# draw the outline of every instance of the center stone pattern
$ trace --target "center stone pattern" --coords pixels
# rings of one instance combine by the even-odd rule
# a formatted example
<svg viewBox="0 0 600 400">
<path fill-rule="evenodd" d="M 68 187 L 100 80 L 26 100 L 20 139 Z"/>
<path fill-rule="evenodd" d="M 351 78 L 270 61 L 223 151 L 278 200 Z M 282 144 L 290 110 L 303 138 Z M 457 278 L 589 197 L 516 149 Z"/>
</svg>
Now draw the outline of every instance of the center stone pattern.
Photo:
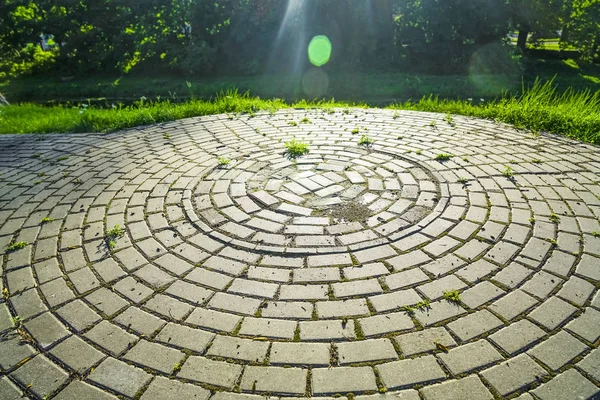
<svg viewBox="0 0 600 400">
<path fill-rule="evenodd" d="M 262 251 L 283 252 L 292 247 L 303 248 L 307 251 L 332 252 L 348 250 L 348 246 L 358 249 L 385 243 L 398 238 L 412 226 L 431 213 L 441 200 L 439 185 L 431 174 L 416 164 L 384 153 L 354 147 L 334 146 L 317 146 L 308 156 L 293 160 L 285 159 L 284 154 L 273 152 L 256 152 L 239 162 L 215 169 L 204 177 L 195 188 L 194 197 L 195 210 L 201 221 L 213 229 L 238 240 L 237 245 L 244 247 L 262 244 Z"/>
</svg>

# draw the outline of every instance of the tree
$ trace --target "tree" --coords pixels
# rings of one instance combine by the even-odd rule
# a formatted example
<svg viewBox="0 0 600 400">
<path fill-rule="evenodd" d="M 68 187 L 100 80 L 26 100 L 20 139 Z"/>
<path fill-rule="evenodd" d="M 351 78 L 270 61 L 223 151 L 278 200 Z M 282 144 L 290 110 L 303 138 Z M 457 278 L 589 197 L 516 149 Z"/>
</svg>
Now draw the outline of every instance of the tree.
<svg viewBox="0 0 600 400">
<path fill-rule="evenodd" d="M 596 0 L 573 0 L 572 13 L 570 19 L 565 26 L 569 33 L 564 43 L 560 42 L 562 46 L 571 45 L 579 49 L 583 58 L 591 61 L 600 58 L 600 3 Z"/>
<path fill-rule="evenodd" d="M 513 27 L 518 30 L 518 35 L 517 46 L 524 52 L 526 52 L 527 41 L 529 33 L 537 31 L 547 31 L 560 29 L 560 14 L 566 0 L 510 0 L 510 14 Z"/>
<path fill-rule="evenodd" d="M 508 11 L 504 0 L 406 0 L 398 3 L 396 21 L 396 37 L 398 42 L 406 47 L 409 55 L 414 61 L 422 61 L 424 65 L 434 66 L 439 71 L 458 68 L 467 64 L 471 53 L 479 47 L 494 42 L 499 43 L 508 31 Z"/>
</svg>

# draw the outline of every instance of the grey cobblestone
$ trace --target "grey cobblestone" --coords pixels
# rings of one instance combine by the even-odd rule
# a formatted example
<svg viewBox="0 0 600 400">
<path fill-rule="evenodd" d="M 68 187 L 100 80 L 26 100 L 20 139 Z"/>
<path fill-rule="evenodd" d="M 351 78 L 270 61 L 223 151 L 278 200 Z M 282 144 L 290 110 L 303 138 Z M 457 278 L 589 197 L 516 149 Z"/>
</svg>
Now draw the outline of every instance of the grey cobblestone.
<svg viewBox="0 0 600 400">
<path fill-rule="evenodd" d="M 89 379 L 93 382 L 111 389 L 116 392 L 126 396 L 132 397 L 145 385 L 149 382 L 152 376 L 148 374 L 141 369 L 134 367 L 113 358 L 107 358 L 90 374 Z"/>
<path fill-rule="evenodd" d="M 448 368 L 454 375 L 457 375 L 479 369 L 497 362 L 504 359 L 496 349 L 485 340 L 479 340 L 479 341 L 463 345 L 450 350 L 446 353 L 440 353 L 438 357 Z"/>
<path fill-rule="evenodd" d="M 343 343 L 338 344 L 337 347 L 340 365 L 346 365 L 356 363 L 379 361 L 385 361 L 398 359 L 398 356 L 390 339 L 374 339 L 371 340 Z"/>
<path fill-rule="evenodd" d="M 241 382 L 241 390 L 249 392 L 266 392 L 276 394 L 299 395 L 303 395 L 306 389 L 307 370 L 299 368 L 265 367 L 253 366 L 248 366 L 245 370 Z"/>
<path fill-rule="evenodd" d="M 425 352 L 431 352 L 437 348 L 436 342 L 447 348 L 455 346 L 456 342 L 448 332 L 443 328 L 431 328 L 426 330 L 400 335 L 395 337 L 395 340 L 398 344 L 404 355 L 408 357 L 417 354 Z"/>
<path fill-rule="evenodd" d="M 555 371 L 563 366 L 583 352 L 587 350 L 587 346 L 576 339 L 567 332 L 561 331 L 547 340 L 537 345 L 526 353 L 542 362 L 550 368 Z"/>
<path fill-rule="evenodd" d="M 503 362 L 498 365 L 481 372 L 481 376 L 487 380 L 495 390 L 499 392 L 502 396 L 506 396 L 534 382 L 548 374 L 545 370 L 534 361 L 526 354 L 521 354 L 507 361 Z"/>
<path fill-rule="evenodd" d="M 348 391 L 357 393 L 377 390 L 377 386 L 372 368 L 368 367 L 341 367 L 330 369 L 317 368 L 312 370 L 312 385 L 313 393 L 318 395 L 329 394 L 334 394 L 343 391 Z"/>
<path fill-rule="evenodd" d="M 494 398 L 489 391 L 477 376 L 472 375 L 462 379 L 449 381 L 435 385 L 428 386 L 421 391 L 426 400 L 433 399 L 445 399 L 449 400 L 453 399 L 457 399 L 490 400 Z"/>
<path fill-rule="evenodd" d="M 377 368 L 384 385 L 388 390 L 393 389 L 397 389 L 409 387 L 419 384 L 438 381 L 446 378 L 446 375 L 438 364 L 433 356 L 424 356 L 418 358 L 402 360 L 379 365 Z"/>
</svg>

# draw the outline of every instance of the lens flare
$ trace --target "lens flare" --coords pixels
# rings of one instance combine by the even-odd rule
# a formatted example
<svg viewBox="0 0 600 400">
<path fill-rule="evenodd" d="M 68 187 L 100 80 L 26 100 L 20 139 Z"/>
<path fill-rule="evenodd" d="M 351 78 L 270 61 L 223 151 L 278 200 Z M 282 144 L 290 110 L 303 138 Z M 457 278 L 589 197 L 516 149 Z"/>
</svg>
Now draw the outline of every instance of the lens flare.
<svg viewBox="0 0 600 400">
<path fill-rule="evenodd" d="M 316 67 L 320 67 L 326 64 L 329 60 L 331 56 L 332 46 L 331 42 L 325 35 L 319 35 L 314 37 L 310 42 L 308 48 L 308 56 L 311 63 Z"/>
</svg>

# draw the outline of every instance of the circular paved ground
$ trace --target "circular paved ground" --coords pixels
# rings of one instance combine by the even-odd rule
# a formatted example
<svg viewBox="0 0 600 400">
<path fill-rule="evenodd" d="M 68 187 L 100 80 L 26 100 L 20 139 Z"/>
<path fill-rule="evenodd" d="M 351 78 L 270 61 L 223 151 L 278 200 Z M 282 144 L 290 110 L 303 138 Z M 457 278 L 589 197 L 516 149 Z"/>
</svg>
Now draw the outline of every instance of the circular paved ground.
<svg viewBox="0 0 600 400">
<path fill-rule="evenodd" d="M 487 121 L 433 114 L 368 110 L 307 111 L 296 110 L 251 116 L 210 116 L 104 135 L 0 136 L 0 235 L 3 298 L 0 304 L 0 397 L 80 399 L 130 398 L 231 400 L 264 396 L 367 396 L 387 392 L 405 399 L 489 399 L 493 398 L 554 399 L 591 398 L 599 392 L 600 282 L 600 149 L 556 137 L 538 137 Z M 311 144 L 309 153 L 294 160 L 286 157 L 284 143 L 293 137 Z M 371 147 L 357 145 L 363 134 L 375 140 Z M 22 249 L 6 250 L 9 245 L 22 242 Z"/>
</svg>

